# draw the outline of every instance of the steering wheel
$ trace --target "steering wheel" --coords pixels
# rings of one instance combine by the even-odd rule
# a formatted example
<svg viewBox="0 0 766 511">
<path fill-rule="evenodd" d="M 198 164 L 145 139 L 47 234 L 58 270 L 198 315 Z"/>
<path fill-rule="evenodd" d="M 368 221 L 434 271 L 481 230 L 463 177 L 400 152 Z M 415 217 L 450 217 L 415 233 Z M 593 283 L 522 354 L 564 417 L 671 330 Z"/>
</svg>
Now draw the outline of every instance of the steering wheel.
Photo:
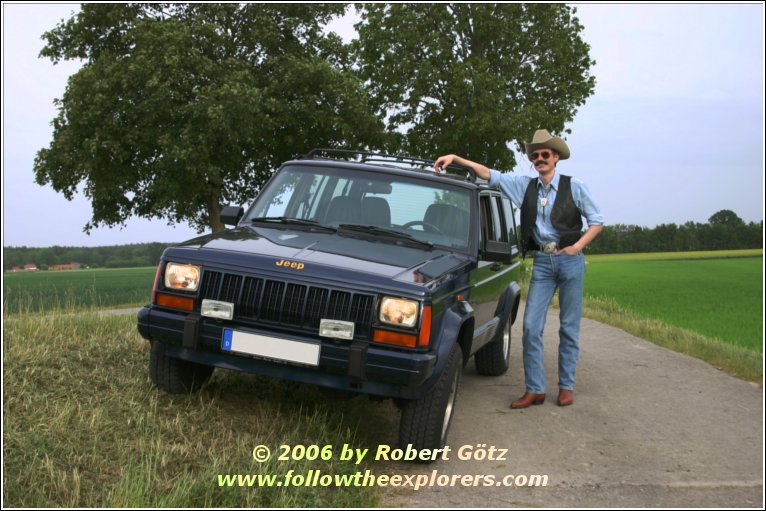
<svg viewBox="0 0 766 511">
<path fill-rule="evenodd" d="M 411 221 L 404 224 L 402 228 L 409 229 L 416 225 L 421 225 L 425 227 L 428 227 L 440 235 L 444 235 L 444 233 L 435 225 L 428 222 L 416 220 L 417 221 Z"/>
</svg>

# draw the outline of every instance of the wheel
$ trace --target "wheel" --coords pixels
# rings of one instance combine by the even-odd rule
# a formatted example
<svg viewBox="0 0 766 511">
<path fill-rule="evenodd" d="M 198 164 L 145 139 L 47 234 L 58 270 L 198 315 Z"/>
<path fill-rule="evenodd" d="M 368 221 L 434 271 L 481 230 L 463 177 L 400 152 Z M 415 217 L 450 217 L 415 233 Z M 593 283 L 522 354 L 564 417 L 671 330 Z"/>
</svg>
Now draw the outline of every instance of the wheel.
<svg viewBox="0 0 766 511">
<path fill-rule="evenodd" d="M 508 370 L 510 363 L 511 329 L 511 323 L 510 319 L 506 323 L 504 329 L 500 332 L 493 341 L 481 348 L 475 355 L 475 366 L 478 373 L 487 376 L 498 376 L 503 374 Z"/>
<path fill-rule="evenodd" d="M 463 355 L 460 347 L 456 342 L 452 348 L 446 365 L 439 379 L 432 389 L 421 399 L 405 401 L 402 405 L 399 438 L 400 447 L 406 448 L 409 443 L 417 450 L 426 449 L 438 449 L 444 447 L 453 415 L 463 367 Z"/>
<path fill-rule="evenodd" d="M 438 234 L 444 234 L 438 227 L 433 224 L 427 222 L 421 221 L 412 221 L 408 222 L 401 227 L 408 229 L 416 225 L 422 225 L 423 227 L 427 227 L 432 230 Z"/>
<path fill-rule="evenodd" d="M 163 344 L 154 341 L 150 355 L 150 374 L 152 382 L 158 387 L 171 394 L 182 394 L 198 390 L 212 375 L 214 367 L 195 363 L 168 356 L 165 354 Z"/>
</svg>

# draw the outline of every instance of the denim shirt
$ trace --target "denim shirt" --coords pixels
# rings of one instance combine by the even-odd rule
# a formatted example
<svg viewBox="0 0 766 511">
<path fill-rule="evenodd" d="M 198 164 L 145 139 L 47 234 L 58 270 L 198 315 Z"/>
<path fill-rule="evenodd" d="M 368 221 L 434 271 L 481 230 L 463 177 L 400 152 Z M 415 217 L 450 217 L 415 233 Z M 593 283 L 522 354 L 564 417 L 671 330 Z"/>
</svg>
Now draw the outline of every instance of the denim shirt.
<svg viewBox="0 0 766 511">
<path fill-rule="evenodd" d="M 551 214 L 557 191 L 559 186 L 560 176 L 556 170 L 547 193 L 539 178 L 502 173 L 494 169 L 490 169 L 489 187 L 498 188 L 507 195 L 517 208 L 521 207 L 528 184 L 534 178 L 537 182 L 538 194 L 536 223 L 533 232 L 534 241 L 540 245 L 549 241 L 559 241 L 559 234 L 553 226 L 551 220 Z M 571 178 L 571 190 L 574 202 L 587 221 L 588 226 L 604 224 L 604 219 L 587 186 L 579 179 Z M 547 197 L 547 203 L 543 207 L 541 199 Z"/>
</svg>

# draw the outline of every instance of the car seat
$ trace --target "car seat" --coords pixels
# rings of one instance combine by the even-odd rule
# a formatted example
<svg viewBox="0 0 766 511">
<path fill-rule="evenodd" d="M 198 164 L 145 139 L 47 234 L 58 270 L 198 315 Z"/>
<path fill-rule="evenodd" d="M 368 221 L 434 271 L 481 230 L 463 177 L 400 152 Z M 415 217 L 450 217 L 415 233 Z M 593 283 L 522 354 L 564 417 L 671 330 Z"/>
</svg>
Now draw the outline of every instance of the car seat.
<svg viewBox="0 0 766 511">
<path fill-rule="evenodd" d="M 384 198 L 376 197 L 365 197 L 362 202 L 362 220 L 364 224 L 385 227 L 390 227 L 391 223 L 391 213 L 389 204 Z"/>
<path fill-rule="evenodd" d="M 468 229 L 468 216 L 467 212 L 449 204 L 432 204 L 427 209 L 424 218 L 424 231 L 429 232 L 433 232 L 431 225 L 435 226 L 442 234 L 451 238 L 464 240 L 468 239 L 469 234 Z"/>
<path fill-rule="evenodd" d="M 360 201 L 344 196 L 339 196 L 332 199 L 329 206 L 325 219 L 325 224 L 359 223 L 361 215 Z"/>
</svg>

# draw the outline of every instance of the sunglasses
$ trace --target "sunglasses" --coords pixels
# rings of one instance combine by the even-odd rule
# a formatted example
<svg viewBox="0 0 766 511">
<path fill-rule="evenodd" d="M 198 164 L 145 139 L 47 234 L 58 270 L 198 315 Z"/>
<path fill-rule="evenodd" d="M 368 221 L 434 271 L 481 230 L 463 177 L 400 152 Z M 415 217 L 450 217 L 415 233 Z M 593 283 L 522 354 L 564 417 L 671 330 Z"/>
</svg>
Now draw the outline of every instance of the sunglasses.
<svg viewBox="0 0 766 511">
<path fill-rule="evenodd" d="M 551 157 L 552 153 L 549 151 L 543 151 L 539 152 L 535 151 L 530 154 L 530 160 L 536 160 L 539 158 L 538 157 L 543 159 L 546 160 Z"/>
</svg>

